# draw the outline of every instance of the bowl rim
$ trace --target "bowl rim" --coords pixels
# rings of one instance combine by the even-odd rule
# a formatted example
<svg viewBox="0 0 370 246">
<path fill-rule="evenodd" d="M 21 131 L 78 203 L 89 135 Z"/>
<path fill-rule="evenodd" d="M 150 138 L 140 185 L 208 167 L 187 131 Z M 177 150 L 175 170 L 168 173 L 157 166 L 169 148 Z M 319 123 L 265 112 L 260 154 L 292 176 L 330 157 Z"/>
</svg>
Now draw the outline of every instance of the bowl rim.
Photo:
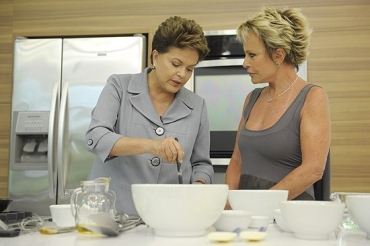
<svg viewBox="0 0 370 246">
<path fill-rule="evenodd" d="M 352 198 L 352 197 L 357 198 L 361 198 L 370 199 L 370 194 L 366 195 L 347 195 L 345 199 Z"/>
<path fill-rule="evenodd" d="M 251 215 L 251 217 L 253 213 L 252 211 L 244 210 L 223 210 L 222 213 L 222 215 L 236 216 L 245 215 Z"/>
<path fill-rule="evenodd" d="M 244 189 L 246 190 L 242 190 L 238 189 L 240 190 L 229 190 L 229 192 L 240 193 L 287 193 L 290 191 L 286 190 L 279 190 L 263 189 L 258 189 L 248 190 Z"/>
<path fill-rule="evenodd" d="M 314 205 L 321 206 L 345 206 L 345 203 L 343 202 L 326 201 L 310 200 L 288 200 L 286 201 L 280 201 L 280 205 L 285 205 L 283 204 L 292 205 L 305 205 L 310 206 Z M 282 209 L 281 207 L 280 209 Z"/>
<path fill-rule="evenodd" d="M 66 207 L 70 208 L 71 206 L 71 204 L 53 204 L 48 207 L 53 208 L 68 208 Z"/>
<path fill-rule="evenodd" d="M 227 187 L 228 189 L 228 185 L 226 184 L 211 184 L 203 185 L 185 184 L 180 184 L 182 185 L 176 184 L 131 184 L 131 187 L 166 187 L 172 187 L 170 188 L 177 187 L 199 187 Z"/>
</svg>

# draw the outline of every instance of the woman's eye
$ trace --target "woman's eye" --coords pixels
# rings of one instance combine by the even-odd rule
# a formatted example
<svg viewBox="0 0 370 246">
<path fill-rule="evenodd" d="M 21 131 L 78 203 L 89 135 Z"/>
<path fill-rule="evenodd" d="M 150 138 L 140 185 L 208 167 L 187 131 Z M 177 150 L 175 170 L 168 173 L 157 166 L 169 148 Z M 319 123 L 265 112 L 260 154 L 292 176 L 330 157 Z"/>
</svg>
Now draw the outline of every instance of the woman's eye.
<svg viewBox="0 0 370 246">
<path fill-rule="evenodd" d="M 173 63 L 171 64 L 175 67 L 179 67 L 181 65 Z"/>
<path fill-rule="evenodd" d="M 193 69 L 189 69 L 190 68 L 186 69 L 189 71 L 187 72 L 193 72 Z"/>
<path fill-rule="evenodd" d="M 248 55 L 252 58 L 255 57 L 255 54 L 251 53 Z"/>
</svg>

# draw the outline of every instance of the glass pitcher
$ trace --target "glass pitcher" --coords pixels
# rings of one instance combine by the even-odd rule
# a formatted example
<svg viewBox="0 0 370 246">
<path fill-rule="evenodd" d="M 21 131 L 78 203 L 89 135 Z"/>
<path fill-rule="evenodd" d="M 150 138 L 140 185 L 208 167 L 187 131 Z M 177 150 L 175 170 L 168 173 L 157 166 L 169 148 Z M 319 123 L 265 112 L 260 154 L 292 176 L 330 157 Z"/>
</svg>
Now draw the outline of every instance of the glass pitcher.
<svg viewBox="0 0 370 246">
<path fill-rule="evenodd" d="M 348 210 L 346 205 L 342 220 L 342 223 L 340 224 L 340 228 L 344 230 L 355 231 L 356 231 L 360 229 L 356 223 L 353 220 Z M 367 193 L 349 192 L 335 192 L 330 195 L 330 199 L 335 202 L 342 202 L 346 204 L 346 196 L 349 195 L 362 195 Z"/>
<path fill-rule="evenodd" d="M 116 213 L 115 205 L 116 199 L 116 195 L 113 191 L 109 191 L 110 178 L 101 177 L 94 180 L 80 182 L 80 187 L 74 190 L 71 196 L 71 207 L 72 213 L 75 218 L 76 226 L 77 230 L 81 233 L 90 233 L 90 231 L 84 229 L 84 225 L 97 224 L 88 217 L 92 214 L 103 213 L 107 213 L 114 220 Z"/>
</svg>

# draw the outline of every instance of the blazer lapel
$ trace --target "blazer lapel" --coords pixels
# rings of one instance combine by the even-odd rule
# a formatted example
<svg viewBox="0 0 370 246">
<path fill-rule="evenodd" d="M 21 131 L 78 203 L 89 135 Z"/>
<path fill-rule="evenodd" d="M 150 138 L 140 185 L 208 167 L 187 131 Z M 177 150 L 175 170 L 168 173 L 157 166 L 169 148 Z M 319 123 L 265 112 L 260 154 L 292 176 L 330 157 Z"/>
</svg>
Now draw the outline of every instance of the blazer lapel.
<svg viewBox="0 0 370 246">
<path fill-rule="evenodd" d="M 146 68 L 139 76 L 134 79 L 130 81 L 128 88 L 128 92 L 132 94 L 130 101 L 134 108 L 135 108 L 143 115 L 149 120 L 158 125 L 162 125 L 162 121 L 161 123 L 159 116 L 157 114 L 150 97 L 149 92 L 147 78 L 147 76 L 149 68 Z"/>
<path fill-rule="evenodd" d="M 184 118 L 189 115 L 194 107 L 194 103 L 192 99 L 191 98 L 190 93 L 187 89 L 183 88 L 177 92 L 176 97 L 173 103 L 167 111 L 162 118 L 164 124 L 165 123 L 169 123 L 174 122 L 180 119 Z"/>
</svg>

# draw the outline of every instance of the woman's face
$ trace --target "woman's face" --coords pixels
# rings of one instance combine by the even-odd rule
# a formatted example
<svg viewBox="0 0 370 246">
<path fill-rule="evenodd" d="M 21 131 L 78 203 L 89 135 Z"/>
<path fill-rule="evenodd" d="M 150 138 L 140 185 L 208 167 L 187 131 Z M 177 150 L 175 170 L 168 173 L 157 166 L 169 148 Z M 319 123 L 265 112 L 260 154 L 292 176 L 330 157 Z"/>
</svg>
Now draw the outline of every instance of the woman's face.
<svg viewBox="0 0 370 246">
<path fill-rule="evenodd" d="M 275 64 L 269 56 L 265 47 L 262 40 L 251 30 L 249 33 L 248 39 L 244 41 L 243 45 L 245 56 L 243 63 L 243 67 L 247 69 L 253 83 L 255 84 L 260 83 L 264 83 L 269 82 L 271 77 L 276 69 Z"/>
<path fill-rule="evenodd" d="M 181 49 L 173 47 L 166 53 L 159 54 L 155 49 L 153 52 L 153 64 L 155 64 L 155 74 L 158 87 L 159 86 L 164 90 L 168 92 L 175 93 L 185 85 L 190 78 L 197 63 L 199 59 L 198 51 L 188 48 Z"/>
</svg>

